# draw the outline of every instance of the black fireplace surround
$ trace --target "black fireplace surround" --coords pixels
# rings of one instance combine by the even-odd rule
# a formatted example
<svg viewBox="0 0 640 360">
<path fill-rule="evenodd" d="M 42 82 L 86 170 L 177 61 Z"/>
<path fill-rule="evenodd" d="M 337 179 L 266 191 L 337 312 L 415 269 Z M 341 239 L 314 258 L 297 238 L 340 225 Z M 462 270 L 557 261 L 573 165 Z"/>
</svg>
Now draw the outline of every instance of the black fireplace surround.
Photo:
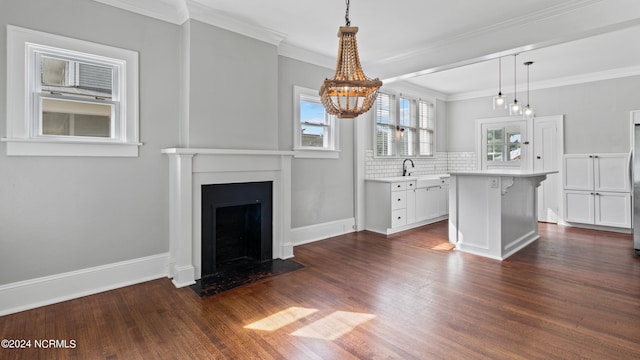
<svg viewBox="0 0 640 360">
<path fill-rule="evenodd" d="M 272 259 L 272 181 L 202 185 L 202 230 L 201 263 L 201 278 L 203 283 L 207 283 L 207 277 L 211 277 L 230 268 L 236 269 L 245 266 L 250 266 Z"/>
</svg>

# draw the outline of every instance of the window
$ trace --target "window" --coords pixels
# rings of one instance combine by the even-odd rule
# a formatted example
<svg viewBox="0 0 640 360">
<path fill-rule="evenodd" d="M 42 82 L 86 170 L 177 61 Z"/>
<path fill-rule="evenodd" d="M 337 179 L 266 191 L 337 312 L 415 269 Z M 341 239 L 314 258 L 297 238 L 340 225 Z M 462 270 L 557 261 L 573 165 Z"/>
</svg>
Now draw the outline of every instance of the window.
<svg viewBox="0 0 640 360">
<path fill-rule="evenodd" d="M 525 120 L 511 120 L 511 118 L 505 118 L 505 120 L 497 119 L 484 119 L 478 120 L 476 126 L 478 126 L 476 131 L 480 131 L 479 138 L 480 136 L 479 160 L 482 169 L 503 168 L 526 168 L 528 154 L 525 144 L 527 124 Z"/>
<path fill-rule="evenodd" d="M 434 156 L 434 108 L 432 103 L 422 100 L 415 100 L 399 95 L 396 101 L 396 96 L 385 93 L 379 93 L 375 105 L 375 154 L 380 157 L 391 156 L 407 157 L 412 156 Z"/>
<path fill-rule="evenodd" d="M 337 158 L 339 150 L 338 145 L 338 135 L 336 117 L 326 112 L 317 91 L 297 86 L 294 86 L 294 149 L 297 157 Z"/>
<path fill-rule="evenodd" d="M 138 57 L 136 52 L 111 47 L 15 27 L 8 26 L 7 138 L 1 139 L 7 143 L 7 155 L 110 156 L 138 156 L 138 128 L 137 79 Z"/>
</svg>

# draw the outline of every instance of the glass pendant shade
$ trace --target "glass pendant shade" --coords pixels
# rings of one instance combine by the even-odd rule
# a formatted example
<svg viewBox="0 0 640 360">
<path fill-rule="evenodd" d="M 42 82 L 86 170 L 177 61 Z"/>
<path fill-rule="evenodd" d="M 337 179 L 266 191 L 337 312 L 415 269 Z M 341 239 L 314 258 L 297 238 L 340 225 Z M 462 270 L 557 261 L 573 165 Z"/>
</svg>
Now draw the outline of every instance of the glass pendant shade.
<svg viewBox="0 0 640 360">
<path fill-rule="evenodd" d="M 493 109 L 495 110 L 502 109 L 506 109 L 507 107 L 507 102 L 505 96 L 500 93 L 499 94 L 493 97 Z"/>
<path fill-rule="evenodd" d="M 523 118 L 529 120 L 534 118 L 534 113 L 533 108 L 529 105 L 527 105 L 524 109 L 523 114 Z"/>
<path fill-rule="evenodd" d="M 530 120 L 534 118 L 534 112 L 532 107 L 530 106 L 529 101 L 529 67 L 534 63 L 530 61 L 529 61 L 524 63 L 524 64 L 527 68 L 527 104 L 523 112 L 523 118 L 526 119 Z"/>
<path fill-rule="evenodd" d="M 509 114 L 512 116 L 518 115 L 522 115 L 522 108 L 520 104 L 518 103 L 517 99 L 514 99 L 514 102 L 509 105 Z"/>
<path fill-rule="evenodd" d="M 517 99 L 517 87 L 516 74 L 517 76 L 516 67 L 516 58 L 518 54 L 514 54 L 514 100 L 509 106 L 509 114 L 512 116 L 518 115 L 522 115 L 522 108 Z"/>
<path fill-rule="evenodd" d="M 505 109 L 507 108 L 507 102 L 501 91 L 501 58 L 499 58 L 499 90 L 498 95 L 494 96 L 493 99 L 493 108 L 494 110 Z"/>
</svg>

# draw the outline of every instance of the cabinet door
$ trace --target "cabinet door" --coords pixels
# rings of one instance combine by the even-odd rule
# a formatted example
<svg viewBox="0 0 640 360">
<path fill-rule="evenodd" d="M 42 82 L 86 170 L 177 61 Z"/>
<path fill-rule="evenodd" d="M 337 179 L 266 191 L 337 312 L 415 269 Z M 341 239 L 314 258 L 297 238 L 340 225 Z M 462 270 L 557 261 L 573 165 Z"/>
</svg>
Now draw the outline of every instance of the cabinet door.
<svg viewBox="0 0 640 360">
<path fill-rule="evenodd" d="M 575 190 L 594 190 L 593 175 L 593 155 L 583 154 L 572 154 L 570 155 L 565 155 L 564 160 L 564 189 Z"/>
<path fill-rule="evenodd" d="M 622 227 L 631 228 L 631 195 L 627 193 L 603 192 L 605 193 L 595 192 L 595 224 L 599 225 L 608 226 Z"/>
<path fill-rule="evenodd" d="M 441 196 L 442 194 L 440 185 L 435 187 L 421 188 L 416 189 L 416 196 L 415 200 L 416 204 L 415 221 L 422 221 L 438 217 L 441 210 Z"/>
<path fill-rule="evenodd" d="M 447 184 L 446 186 L 442 186 L 439 192 L 440 202 L 440 207 L 438 212 L 438 216 L 443 216 L 448 215 L 448 208 L 449 188 Z"/>
<path fill-rule="evenodd" d="M 594 192 L 582 191 L 566 190 L 564 194 L 565 221 L 572 222 L 593 224 L 595 219 L 594 212 Z"/>
<path fill-rule="evenodd" d="M 407 183 L 406 200 L 406 218 L 407 224 L 415 223 L 416 219 L 416 196 L 414 186 L 415 188 L 415 183 Z"/>
<path fill-rule="evenodd" d="M 630 192 L 630 169 L 629 154 L 596 154 L 594 157 L 594 186 L 596 191 L 611 191 Z"/>
</svg>

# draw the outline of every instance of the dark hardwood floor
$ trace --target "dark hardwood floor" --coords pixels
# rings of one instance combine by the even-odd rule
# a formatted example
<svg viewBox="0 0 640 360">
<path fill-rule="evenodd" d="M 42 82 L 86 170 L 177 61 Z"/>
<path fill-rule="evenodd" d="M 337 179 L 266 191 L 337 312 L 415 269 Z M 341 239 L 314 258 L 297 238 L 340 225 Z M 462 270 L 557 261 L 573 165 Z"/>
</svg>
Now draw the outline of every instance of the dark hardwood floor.
<svg viewBox="0 0 640 360">
<path fill-rule="evenodd" d="M 296 247 L 295 257 L 305 268 L 206 298 L 200 298 L 189 288 L 175 289 L 169 279 L 162 279 L 15 314 L 0 317 L 0 339 L 31 339 L 32 349 L 0 349 L 0 359 L 201 359 L 216 358 L 239 359 L 618 359 L 640 359 L 640 257 L 633 255 L 631 236 L 545 224 L 540 225 L 541 239 L 505 261 L 501 262 L 451 250 L 447 243 L 447 222 L 435 224 L 387 237 L 367 232 L 355 233 Z M 33 349 L 33 341 L 38 339 L 75 340 L 75 349 Z"/>
</svg>

